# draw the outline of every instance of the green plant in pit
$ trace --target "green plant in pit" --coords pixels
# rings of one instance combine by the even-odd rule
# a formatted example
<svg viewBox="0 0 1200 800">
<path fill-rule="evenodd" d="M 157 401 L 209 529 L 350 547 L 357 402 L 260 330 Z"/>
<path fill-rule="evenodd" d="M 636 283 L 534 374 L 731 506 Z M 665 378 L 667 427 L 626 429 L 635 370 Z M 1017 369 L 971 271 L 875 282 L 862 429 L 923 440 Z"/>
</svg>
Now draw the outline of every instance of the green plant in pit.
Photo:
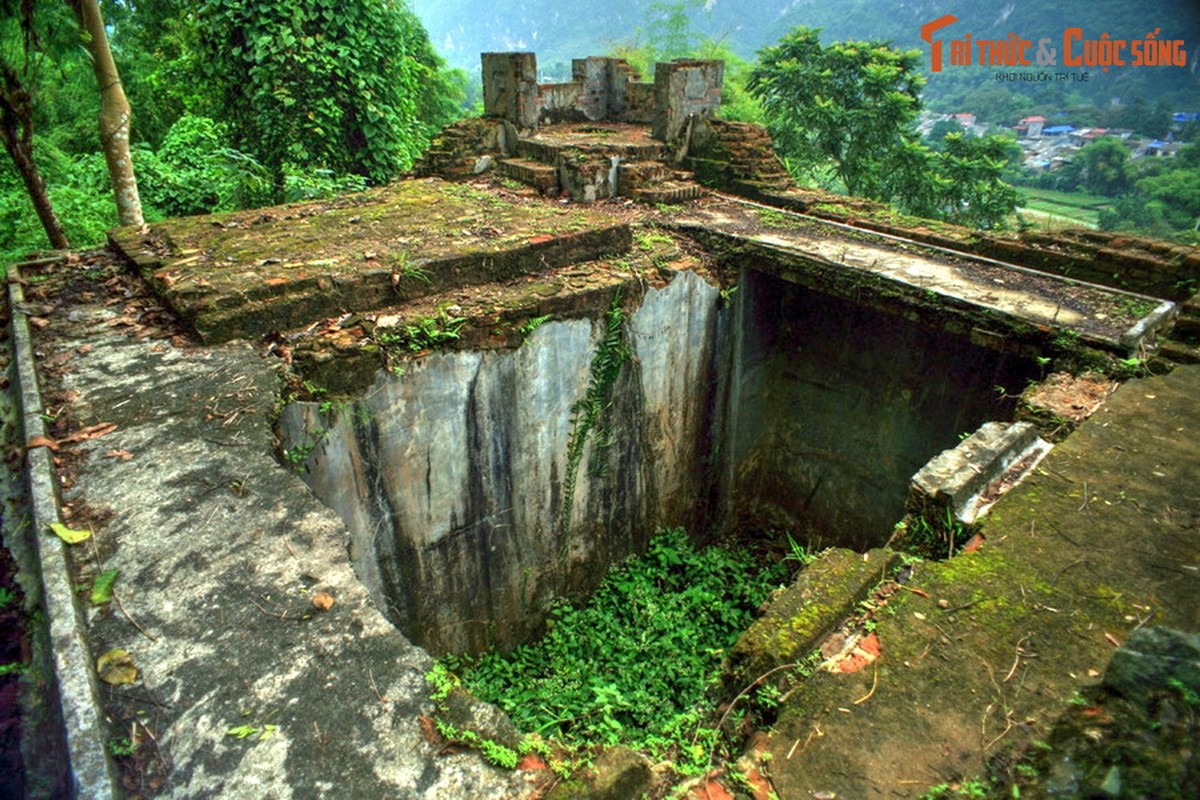
<svg viewBox="0 0 1200 800">
<path fill-rule="evenodd" d="M 302 443 L 286 449 L 283 452 L 283 458 L 286 464 L 295 470 L 301 469 L 316 446 L 316 443 Z"/>
<path fill-rule="evenodd" d="M 463 744 L 478 750 L 486 760 L 495 765 L 507 769 L 515 769 L 519 759 L 519 754 L 511 748 L 482 736 L 471 730 L 459 729 L 451 723 L 440 718 L 436 718 L 434 722 L 436 728 L 443 737 L 452 742 Z"/>
<path fill-rule="evenodd" d="M 474 658 L 445 657 L 442 662 L 460 676 L 465 687 L 479 698 L 498 704 L 521 729 L 557 738 L 567 745 L 623 743 L 650 752 L 656 759 L 672 754 L 685 770 L 701 771 L 720 736 L 713 723 L 710 692 L 719 682 L 722 657 L 749 623 L 761 602 L 787 575 L 787 566 L 779 561 L 762 570 L 751 553 L 694 545 L 683 530 L 670 530 L 653 537 L 646 554 L 613 568 L 585 606 L 559 605 L 550 610 L 545 638 L 505 654 L 491 653 Z"/>
<path fill-rule="evenodd" d="M 5 609 L 16 600 L 16 594 L 8 588 L 0 586 L 0 610 Z"/>
<path fill-rule="evenodd" d="M 623 366 L 631 355 L 624 338 L 625 315 L 621 307 L 621 292 L 617 290 L 604 317 L 604 333 L 591 362 L 589 383 L 584 397 L 572 407 L 571 432 L 568 439 L 567 467 L 563 487 L 562 525 L 564 529 L 570 524 L 573 509 L 574 493 L 579 469 L 589 437 L 594 435 L 595 445 L 592 456 L 592 474 L 597 474 L 601 468 L 604 452 L 612 443 L 611 428 L 606 419 L 606 413 L 611 407 L 612 388 Z"/>
<path fill-rule="evenodd" d="M 27 664 L 20 662 L 14 662 L 0 665 L 0 676 L 24 673 L 27 668 Z"/>
<path fill-rule="evenodd" d="M 719 298 L 720 304 L 724 307 L 730 305 L 739 288 L 737 284 L 719 289 Z"/>
</svg>

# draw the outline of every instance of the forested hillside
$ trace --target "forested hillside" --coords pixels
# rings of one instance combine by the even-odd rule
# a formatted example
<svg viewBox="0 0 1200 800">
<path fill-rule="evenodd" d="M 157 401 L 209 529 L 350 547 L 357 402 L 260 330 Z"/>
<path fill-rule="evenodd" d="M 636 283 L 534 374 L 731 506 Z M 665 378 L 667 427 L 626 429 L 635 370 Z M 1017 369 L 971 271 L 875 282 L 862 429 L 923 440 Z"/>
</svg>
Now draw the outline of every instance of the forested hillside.
<svg viewBox="0 0 1200 800">
<path fill-rule="evenodd" d="M 1194 0 L 1093 0 L 1052 3 L 1044 0 L 835 0 L 690 0 L 680 3 L 646 0 L 608 4 L 597 14 L 595 4 L 562 0 L 520 0 L 506 4 L 476 0 L 413 0 L 413 7 L 425 25 L 436 48 L 452 65 L 476 71 L 480 51 L 520 49 L 535 50 L 544 68 L 587 54 L 608 52 L 618 45 L 637 43 L 652 20 L 666 16 L 676 5 L 685 5 L 694 30 L 701 36 L 722 41 L 743 58 L 752 59 L 758 50 L 779 40 L 787 31 L 799 25 L 822 28 L 824 43 L 853 39 L 885 39 L 903 48 L 929 49 L 919 37 L 920 26 L 949 12 L 960 19 L 953 30 L 958 36 L 970 32 L 974 38 L 1006 38 L 1011 31 L 1027 39 L 1060 38 L 1065 27 L 1081 27 L 1092 39 L 1107 31 L 1114 38 L 1135 39 L 1161 28 L 1161 38 L 1182 38 L 1188 43 L 1190 70 L 1151 70 L 1116 67 L 1102 79 L 1063 88 L 1054 84 L 1015 88 L 1053 96 L 1071 90 L 1091 99 L 1138 96 L 1149 100 L 1167 94 L 1180 103 L 1200 93 L 1200 4 Z M 935 102 L 940 95 L 962 94 L 991 79 L 992 68 L 945 71 L 926 87 L 927 100 Z"/>
</svg>

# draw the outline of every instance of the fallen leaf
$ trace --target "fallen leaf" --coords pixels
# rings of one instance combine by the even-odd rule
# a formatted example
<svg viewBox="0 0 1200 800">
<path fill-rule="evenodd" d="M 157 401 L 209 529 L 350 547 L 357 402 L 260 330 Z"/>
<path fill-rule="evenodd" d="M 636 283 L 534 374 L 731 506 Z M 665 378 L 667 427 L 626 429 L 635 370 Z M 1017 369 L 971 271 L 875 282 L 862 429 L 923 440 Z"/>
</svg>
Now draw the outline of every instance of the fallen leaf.
<svg viewBox="0 0 1200 800">
<path fill-rule="evenodd" d="M 92 531 L 85 529 L 72 529 L 61 523 L 51 523 L 49 527 L 54 534 L 68 544 L 75 544 L 85 541 L 92 536 Z"/>
<path fill-rule="evenodd" d="M 1103 637 L 1113 646 L 1116 647 L 1120 647 L 1121 645 L 1120 641 L 1113 635 L 1106 632 Z"/>
<path fill-rule="evenodd" d="M 102 681 L 111 685 L 122 685 L 136 683 L 138 672 L 132 656 L 125 650 L 117 648 L 108 651 L 99 657 L 97 661 L 97 672 Z"/>
<path fill-rule="evenodd" d="M 329 610 L 335 603 L 334 599 L 328 592 L 317 592 L 312 598 L 312 605 L 323 611 Z"/>
<path fill-rule="evenodd" d="M 528 240 L 529 244 L 539 244 L 547 242 L 552 241 L 554 237 L 548 234 L 543 234 L 536 236 L 532 237 Z"/>
<path fill-rule="evenodd" d="M 90 597 L 91 604 L 97 606 L 106 604 L 112 601 L 114 584 L 119 574 L 119 569 L 110 569 L 102 572 L 95 577 L 93 581 Z"/>
<path fill-rule="evenodd" d="M 122 449 L 112 449 L 105 452 L 104 456 L 110 458 L 118 459 L 126 462 L 132 460 L 134 456 L 132 452 Z"/>
<path fill-rule="evenodd" d="M 75 443 L 100 437 L 112 432 L 118 427 L 115 423 L 101 423 L 83 428 L 63 438 L 58 440 L 58 444 L 67 443 Z"/>
<path fill-rule="evenodd" d="M 29 317 L 28 320 L 30 325 L 36 328 L 41 329 L 47 327 L 50 323 L 48 319 L 41 317 Z"/>
</svg>

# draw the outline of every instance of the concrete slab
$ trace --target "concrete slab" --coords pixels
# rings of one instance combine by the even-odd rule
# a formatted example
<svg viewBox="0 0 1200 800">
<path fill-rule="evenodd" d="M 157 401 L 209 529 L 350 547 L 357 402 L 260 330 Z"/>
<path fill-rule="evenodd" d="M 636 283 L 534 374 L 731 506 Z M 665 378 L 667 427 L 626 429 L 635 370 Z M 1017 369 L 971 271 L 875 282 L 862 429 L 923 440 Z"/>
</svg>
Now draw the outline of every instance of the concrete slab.
<svg viewBox="0 0 1200 800">
<path fill-rule="evenodd" d="M 144 231 L 133 228 L 116 229 L 109 237 L 172 308 L 210 343 L 295 328 L 347 311 L 363 311 L 459 286 L 502 280 L 630 249 L 631 235 L 627 225 L 602 212 L 538 203 L 517 203 L 465 186 L 431 178 L 401 181 L 379 189 L 325 201 L 226 214 L 182 218 L 153 224 Z"/>
<path fill-rule="evenodd" d="M 534 791 L 529 773 L 495 770 L 473 752 L 441 754 L 443 746 L 420 722 L 434 707 L 424 675 L 433 662 L 405 639 L 375 609 L 346 557 L 350 539 L 340 520 L 316 500 L 297 476 L 277 466 L 269 413 L 276 400 L 277 372 L 243 342 L 203 349 L 170 344 L 167 331 L 144 331 L 140 339 L 114 328 L 124 296 L 119 279 L 92 282 L 75 272 L 78 283 L 62 291 L 78 301 L 62 306 L 38 339 L 40 352 L 77 425 L 108 423 L 116 428 L 59 455 L 69 524 L 95 532 L 89 543 L 74 546 L 72 585 L 88 585 L 98 569 L 119 569 L 114 591 L 120 602 L 89 608 L 78 651 L 63 649 L 61 671 L 82 676 L 95 674 L 95 658 L 112 647 L 129 651 L 139 671 L 134 684 L 103 686 L 99 698 L 113 727 L 139 744 L 140 768 L 122 776 L 125 789 L 178 798 L 237 798 L 397 797 L 408 798 L 523 797 Z M 495 711 L 476 703 L 472 711 L 487 721 Z"/>
<path fill-rule="evenodd" d="M 1012 336 L 1021 326 L 1035 330 L 1070 330 L 1083 340 L 1120 352 L 1135 352 L 1145 344 L 1152 344 L 1155 331 L 1167 322 L 1175 310 L 1175 303 L 1081 283 L 1013 265 L 938 249 L 797 214 L 727 199 L 714 199 L 679 216 L 676 221 L 684 230 L 725 237 L 727 247 L 777 261 L 787 279 L 870 304 L 887 298 L 889 285 L 908 299 L 907 303 L 954 315 L 962 310 L 971 328 L 1003 337 Z M 788 270 L 789 255 L 796 268 Z"/>
<path fill-rule="evenodd" d="M 983 773 L 986 761 L 1005 747 L 1025 745 L 1044 734 L 1075 692 L 1098 681 L 1115 646 L 1137 628 L 1161 624 L 1192 631 L 1200 627 L 1200 494 L 1200 466 L 1193 433 L 1200 425 L 1200 367 L 1180 367 L 1169 375 L 1128 382 L 1095 415 L 1048 455 L 1033 475 L 998 502 L 985 522 L 982 549 L 944 562 L 916 564 L 909 586 L 919 591 L 898 593 L 876 620 L 882 654 L 874 668 L 849 675 L 818 674 L 790 699 L 772 737 L 770 767 L 779 797 L 918 797 L 931 785 Z"/>
</svg>

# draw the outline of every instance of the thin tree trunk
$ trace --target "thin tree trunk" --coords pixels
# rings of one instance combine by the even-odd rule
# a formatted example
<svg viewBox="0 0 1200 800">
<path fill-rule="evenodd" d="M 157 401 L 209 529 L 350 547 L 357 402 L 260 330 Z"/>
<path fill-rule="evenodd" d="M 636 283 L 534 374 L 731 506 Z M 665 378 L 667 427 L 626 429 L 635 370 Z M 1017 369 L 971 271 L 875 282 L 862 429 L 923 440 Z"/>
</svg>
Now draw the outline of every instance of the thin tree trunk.
<svg viewBox="0 0 1200 800">
<path fill-rule="evenodd" d="M 4 82 L 0 87 L 0 137 L 25 185 L 28 194 L 52 247 L 56 249 L 67 249 L 69 245 L 66 235 L 53 209 L 45 183 L 33 158 L 33 112 L 30 98 L 14 68 L 6 63 L 0 63 L 0 73 Z"/>
<path fill-rule="evenodd" d="M 130 135 L 131 109 L 122 87 L 118 71 L 112 56 L 100 10 L 98 0 L 68 0 L 75 13 L 90 53 L 101 97 L 100 128 L 101 142 L 115 196 L 120 225 L 143 225 L 143 218 L 141 204 L 129 146 Z"/>
</svg>

